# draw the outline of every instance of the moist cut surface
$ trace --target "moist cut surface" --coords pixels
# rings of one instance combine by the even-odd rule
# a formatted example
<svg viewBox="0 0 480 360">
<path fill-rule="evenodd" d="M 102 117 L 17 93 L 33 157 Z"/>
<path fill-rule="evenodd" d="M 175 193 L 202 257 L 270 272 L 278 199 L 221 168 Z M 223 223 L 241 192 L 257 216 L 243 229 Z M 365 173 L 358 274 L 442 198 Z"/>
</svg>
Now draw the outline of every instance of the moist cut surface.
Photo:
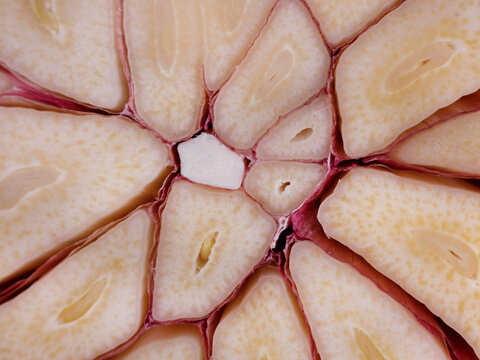
<svg viewBox="0 0 480 360">
<path fill-rule="evenodd" d="M 0 359 L 136 359 L 245 360 L 303 359 L 310 360 L 477 359 L 480 354 L 479 279 L 480 235 L 480 166 L 478 161 L 480 108 L 479 75 L 480 3 L 475 0 L 364 0 L 360 1 L 328 0 L 112 0 L 79 2 L 56 0 L 7 0 L 0 3 L 0 349 Z"/>
</svg>

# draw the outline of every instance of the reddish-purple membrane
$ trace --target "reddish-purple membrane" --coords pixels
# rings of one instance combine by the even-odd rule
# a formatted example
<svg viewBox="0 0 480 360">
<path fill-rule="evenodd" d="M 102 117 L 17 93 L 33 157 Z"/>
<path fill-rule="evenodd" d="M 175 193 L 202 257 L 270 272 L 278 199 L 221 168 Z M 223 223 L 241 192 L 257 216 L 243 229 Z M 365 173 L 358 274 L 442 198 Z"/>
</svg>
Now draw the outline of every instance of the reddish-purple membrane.
<svg viewBox="0 0 480 360">
<path fill-rule="evenodd" d="M 277 228 L 270 244 L 261 261 L 252 268 L 248 276 L 236 285 L 234 290 L 211 311 L 199 319 L 192 320 L 187 318 L 162 322 L 155 320 L 152 313 L 156 263 L 162 259 L 157 256 L 161 217 L 173 182 L 185 180 L 179 173 L 180 164 L 176 148 L 179 142 L 167 142 L 139 116 L 136 110 L 132 77 L 128 58 L 123 25 L 123 1 L 117 0 L 116 23 L 117 46 L 129 90 L 128 102 L 120 113 L 153 133 L 169 145 L 174 168 L 161 187 L 154 202 L 141 205 L 149 214 L 156 224 L 152 248 L 149 255 L 148 298 L 148 308 L 142 327 L 128 340 L 96 358 L 106 359 L 121 353 L 130 347 L 143 333 L 156 326 L 188 323 L 196 326 L 202 335 L 206 360 L 211 357 L 213 335 L 226 305 L 234 299 L 249 276 L 262 267 L 274 267 L 281 273 L 293 293 L 298 296 L 287 267 L 290 249 L 296 241 L 312 241 L 333 257 L 352 266 L 411 312 L 421 325 L 444 343 L 453 359 L 464 360 L 476 358 L 472 348 L 454 331 L 433 315 L 425 306 L 414 299 L 397 285 L 374 269 L 364 259 L 336 241 L 326 237 L 316 217 L 320 201 L 331 191 L 341 173 L 352 167 L 376 165 L 388 168 L 413 170 L 447 177 L 479 179 L 480 174 L 454 173 L 400 163 L 389 158 L 389 152 L 398 144 L 412 136 L 437 124 L 453 119 L 458 115 L 480 110 L 480 92 L 463 97 L 453 104 L 441 109 L 418 125 L 402 134 L 393 143 L 383 150 L 364 158 L 354 159 L 347 157 L 343 149 L 340 127 L 340 120 L 334 85 L 334 72 L 339 58 L 344 50 L 384 16 L 397 8 L 402 2 L 398 3 L 383 11 L 372 23 L 368 24 L 346 44 L 333 48 L 324 43 L 330 54 L 331 62 L 325 87 L 290 112 L 300 108 L 318 96 L 327 96 L 332 114 L 332 142 L 329 156 L 319 161 L 302 160 L 302 162 L 320 164 L 328 168 L 328 172 L 325 178 L 305 201 L 288 215 L 274 216 Z M 0 76 L 6 76 L 10 81 L 9 86 L 0 89 L 0 104 L 7 106 L 22 106 L 43 109 L 108 114 L 104 109 L 98 109 L 51 92 L 33 83 L 26 78 L 2 66 L 0 70 Z M 0 304 L 10 300 L 32 285 L 70 255 L 87 246 L 124 219 L 127 215 L 99 228 L 89 236 L 64 248 L 48 259 L 40 266 L 15 281 L 0 285 Z M 213 111 L 220 89 L 208 90 L 204 84 L 205 99 L 195 132 L 204 131 L 216 135 L 213 127 L 215 120 Z M 251 150 L 239 151 L 247 158 L 249 170 L 257 161 L 255 151 Z M 310 334 L 312 360 L 320 358 Z M 257 201 L 241 187 L 241 191 L 252 201 Z M 315 25 L 323 38 L 320 25 L 312 16 Z"/>
</svg>

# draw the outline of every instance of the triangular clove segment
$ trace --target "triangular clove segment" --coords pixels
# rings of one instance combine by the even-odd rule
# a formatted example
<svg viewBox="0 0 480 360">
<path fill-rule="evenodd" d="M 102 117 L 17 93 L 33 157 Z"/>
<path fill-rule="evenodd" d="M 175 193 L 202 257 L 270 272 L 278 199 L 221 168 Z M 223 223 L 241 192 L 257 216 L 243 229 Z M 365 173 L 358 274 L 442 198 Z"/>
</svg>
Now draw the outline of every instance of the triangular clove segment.
<svg viewBox="0 0 480 360">
<path fill-rule="evenodd" d="M 205 41 L 204 62 L 203 62 L 205 81 L 209 90 L 217 90 L 227 79 L 234 69 L 241 61 L 245 55 L 249 47 L 266 21 L 275 0 L 204 0 L 201 5 L 204 19 L 204 25 L 205 31 L 204 35 Z"/>
<path fill-rule="evenodd" d="M 335 89 L 337 94 L 344 148 L 347 155 L 354 158 L 366 156 L 386 147 L 405 131 L 418 124 L 436 111 L 453 103 L 459 98 L 474 92 L 480 88 L 479 74 L 480 48 L 478 37 L 480 24 L 477 20 L 478 4 L 474 1 L 462 1 L 462 11 L 458 12 L 458 3 L 439 0 L 412 0 L 403 3 L 358 37 L 340 56 L 335 72 Z"/>
<path fill-rule="evenodd" d="M 357 1 L 353 2 L 348 0 L 306 0 L 313 14 L 320 24 L 321 29 L 331 47 L 337 47 L 347 42 L 377 17 L 390 6 L 400 0 L 379 0 Z"/>
<path fill-rule="evenodd" d="M 326 234 L 344 244 L 363 257 L 379 271 L 398 284 L 464 337 L 479 355 L 480 353 L 480 319 L 478 315 L 480 307 L 479 264 L 480 245 L 479 241 L 480 193 L 468 183 L 439 181 L 437 177 L 423 176 L 414 176 L 410 173 L 395 174 L 377 169 L 357 168 L 348 172 L 338 183 L 332 194 L 323 201 L 318 212 L 318 218 Z"/>
<path fill-rule="evenodd" d="M 199 2 L 187 0 L 160 0 L 144 2 L 129 0 L 124 2 L 124 16 L 125 36 L 133 84 L 135 105 L 138 116 L 169 141 L 178 141 L 193 135 L 197 130 L 205 97 L 202 81 L 202 22 Z"/>
<path fill-rule="evenodd" d="M 214 105 L 214 128 L 217 134 L 225 143 L 242 150 L 251 148 L 257 141 L 277 120 L 281 116 L 301 105 L 325 86 L 330 62 L 330 56 L 321 36 L 304 4 L 297 0 L 281 0 L 276 5 L 268 22 L 242 62 L 225 86 L 221 89 Z"/>
<path fill-rule="evenodd" d="M 153 316 L 156 320 L 165 321 L 180 319 L 192 319 L 205 317 L 226 299 L 257 264 L 263 259 L 276 231 L 276 221 L 262 210 L 260 206 L 250 199 L 241 191 L 232 191 L 207 187 L 182 180 L 176 180 L 172 185 L 161 218 L 161 229 L 157 255 L 153 310 Z"/>
<path fill-rule="evenodd" d="M 70 256 L 29 288 L 15 298 L 0 306 L 0 359 L 26 359 L 39 358 L 50 359 L 93 358 L 119 345 L 130 338 L 141 326 L 146 315 L 148 255 L 152 244 L 154 224 L 145 210 L 139 210 L 118 224 L 92 243 Z"/>
<path fill-rule="evenodd" d="M 429 128 L 411 136 L 397 145 L 388 155 L 389 158 L 402 163 L 428 167 L 456 173 L 469 174 L 480 176 L 480 140 L 480 112 L 478 111 L 472 113 L 460 115 Z"/>
<path fill-rule="evenodd" d="M 270 214 L 278 216 L 287 215 L 300 206 L 314 191 L 324 178 L 327 170 L 321 165 L 309 163 L 274 161 L 258 161 L 249 171 L 244 181 L 245 190 L 261 204 Z"/>
<path fill-rule="evenodd" d="M 327 96 L 321 95 L 310 103 L 292 112 L 279 120 L 278 124 L 271 128 L 266 134 L 258 143 L 255 150 L 258 159 L 265 160 L 301 160 L 320 161 L 327 158 L 330 151 L 331 143 L 331 136 L 333 120 L 329 102 Z"/>
<path fill-rule="evenodd" d="M 77 239 L 87 235 L 96 228 L 109 222 L 112 218 L 135 207 L 140 203 L 154 198 L 171 166 L 169 151 L 153 134 L 122 117 L 91 115 L 80 115 L 16 108 L 0 108 L 0 281 L 4 281 L 37 265 L 53 252 Z"/>
<path fill-rule="evenodd" d="M 311 360 L 311 350 L 310 337 L 306 326 L 293 294 L 289 290 L 283 277 L 275 269 L 263 268 L 248 280 L 234 301 L 227 306 L 222 315 L 213 337 L 212 360 L 228 359 L 235 360 L 260 359 L 264 360 L 269 359 L 282 360 L 299 359 Z"/>
<path fill-rule="evenodd" d="M 116 111 L 122 111 L 128 99 L 128 90 L 116 44 L 117 20 L 117 9 L 115 1 L 94 0 L 86 2 L 65 3 L 61 1 L 43 0 L 33 0 L 31 1 L 5 1 L 0 3 L 0 63 L 46 89 L 89 105 Z"/>
<path fill-rule="evenodd" d="M 359 273 L 352 267 L 329 256 L 311 241 L 304 241 L 294 244 L 290 254 L 289 269 L 311 328 L 316 345 L 322 359 L 364 359 L 379 360 L 402 359 L 450 359 L 449 355 L 443 344 L 416 320 L 414 316 L 388 295 L 379 289 L 375 284 Z"/>
</svg>

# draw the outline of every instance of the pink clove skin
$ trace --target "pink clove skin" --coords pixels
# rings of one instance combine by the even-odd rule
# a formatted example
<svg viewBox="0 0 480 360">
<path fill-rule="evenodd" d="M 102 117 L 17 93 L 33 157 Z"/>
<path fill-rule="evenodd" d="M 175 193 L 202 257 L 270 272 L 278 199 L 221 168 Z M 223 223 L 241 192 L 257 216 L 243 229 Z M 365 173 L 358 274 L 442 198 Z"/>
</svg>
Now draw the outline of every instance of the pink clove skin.
<svg viewBox="0 0 480 360">
<path fill-rule="evenodd" d="M 0 284 L 0 305 L 12 298 L 36 281 L 57 265 L 64 259 L 93 241 L 137 210 L 148 207 L 150 215 L 154 218 L 158 218 L 156 212 L 154 217 L 152 208 L 165 201 L 167 196 L 169 187 L 180 167 L 179 157 L 173 144 L 167 144 L 169 149 L 172 166 L 170 172 L 166 176 L 153 201 L 139 205 L 134 208 L 130 206 L 126 208 L 118 210 L 114 216 L 120 218 L 105 224 L 86 237 L 76 240 L 71 244 L 54 254 L 32 272 L 21 275 L 4 284 Z M 22 101 L 21 97 L 16 95 L 12 97 L 12 104 L 16 105 Z M 139 126 L 144 127 L 137 122 L 136 122 Z M 80 113 L 77 110 L 72 112 Z M 47 109 L 52 110 L 48 106 Z"/>
<path fill-rule="evenodd" d="M 320 200 L 331 188 L 342 173 L 350 168 L 361 165 L 374 165 L 397 169 L 408 169 L 448 177 L 480 179 L 480 175 L 462 174 L 452 174 L 420 167 L 400 164 L 388 158 L 388 152 L 397 144 L 413 134 L 460 114 L 480 109 L 480 91 L 471 95 L 466 96 L 455 103 L 437 112 L 419 125 L 401 135 L 391 146 L 379 153 L 362 159 L 350 159 L 344 154 L 340 130 L 340 120 L 334 86 L 334 72 L 338 58 L 345 48 L 384 16 L 402 4 L 402 0 L 384 11 L 347 43 L 334 48 L 328 47 L 332 60 L 326 87 L 304 103 L 307 103 L 321 93 L 328 95 L 333 114 L 332 143 L 330 157 L 319 163 L 328 167 L 328 172 L 325 179 L 308 199 L 298 209 L 288 216 L 276 217 L 278 229 L 262 261 L 253 268 L 249 276 L 259 268 L 265 266 L 274 266 L 278 268 L 292 291 L 298 297 L 287 267 L 289 254 L 292 244 L 297 241 L 313 241 L 335 258 L 352 265 L 361 273 L 413 313 L 419 322 L 435 336 L 445 343 L 453 359 L 463 360 L 476 358 L 470 346 L 455 332 L 430 313 L 425 306 L 414 299 L 390 280 L 376 271 L 362 258 L 334 240 L 326 237 L 316 218 L 316 213 Z M 176 148 L 177 142 L 167 142 L 141 119 L 136 110 L 133 85 L 125 41 L 123 22 L 123 0 L 116 0 L 116 25 L 117 45 L 129 91 L 129 98 L 121 114 L 154 133 L 169 146 L 174 166 L 158 193 L 155 201 L 142 205 L 137 208 L 147 208 L 156 225 L 153 244 L 149 257 L 148 298 L 148 309 L 142 326 L 132 338 L 96 359 L 106 359 L 123 352 L 142 334 L 150 328 L 161 325 L 187 323 L 197 326 L 202 335 L 205 347 L 205 358 L 209 359 L 211 355 L 213 334 L 225 305 L 235 297 L 246 278 L 239 284 L 228 298 L 224 300 L 208 315 L 199 319 L 181 319 L 164 323 L 156 321 L 151 314 L 156 257 L 160 227 L 160 216 L 167 197 L 171 183 L 183 177 L 178 174 L 180 164 Z M 0 65 L 0 71 L 10 78 L 12 84 L 10 88 L 0 93 L 0 103 L 8 106 L 17 105 L 47 109 L 112 114 L 106 110 L 93 108 L 66 98 L 42 88 L 20 75 Z M 27 277 L 0 287 L 0 303 L 7 301 L 20 293 L 48 272 L 65 258 L 94 241 L 102 234 L 124 219 L 127 215 L 98 229 L 88 236 L 57 252 Z M 205 101 L 197 126 L 197 131 L 205 131 L 215 134 L 213 129 L 214 117 L 213 106 L 220 89 L 207 89 L 204 80 Z M 250 162 L 250 168 L 256 160 L 255 151 L 251 150 L 243 153 Z M 312 359 L 320 360 L 311 335 Z M 318 23 L 311 15 L 326 44 L 325 38 Z M 282 244 L 279 239 L 292 232 Z M 304 0 L 300 0 L 307 8 L 311 12 Z"/>
<path fill-rule="evenodd" d="M 156 221 L 156 226 L 154 234 L 154 242 L 149 256 L 148 297 L 148 307 L 143 326 L 136 332 L 134 336 L 122 344 L 95 359 L 97 360 L 110 358 L 124 351 L 131 345 L 146 331 L 155 326 L 182 324 L 191 324 L 197 326 L 202 335 L 204 345 L 205 359 L 210 359 L 212 350 L 213 334 L 225 305 L 234 299 L 244 282 L 258 269 L 264 266 L 278 266 L 283 263 L 280 259 L 283 255 L 280 253 L 275 253 L 270 247 L 266 252 L 263 258 L 251 271 L 248 276 L 241 281 L 230 295 L 219 304 L 208 314 L 204 317 L 196 319 L 180 319 L 169 321 L 158 321 L 152 316 L 153 294 L 156 259 L 158 243 L 160 232 L 160 220 L 161 212 L 165 204 L 166 194 L 164 198 L 152 204 L 149 209 L 152 217 Z M 178 174 L 171 182 L 181 180 L 190 181 Z M 278 230 L 271 242 L 275 242 L 280 233 Z"/>
<path fill-rule="evenodd" d="M 223 86 L 228 82 L 235 72 L 235 69 L 228 77 L 219 89 L 213 90 L 206 90 L 209 97 L 209 114 L 207 124 L 211 126 L 212 130 L 212 134 L 217 136 L 213 127 L 215 119 L 214 106 L 219 93 Z M 309 103 L 315 98 L 322 94 L 326 93 L 328 85 L 330 82 L 330 74 L 327 81 L 327 85 L 316 94 L 313 95 L 302 104 L 296 108 L 292 109 L 286 114 L 282 115 L 270 128 L 272 128 L 285 116 Z M 275 8 L 279 4 L 280 0 L 277 0 L 274 4 L 262 27 L 261 27 L 245 53 L 244 58 L 247 56 L 254 44 L 261 34 L 264 28 L 268 22 Z M 304 0 L 298 0 L 303 4 L 308 11 L 314 23 L 322 37 L 324 44 L 332 57 L 332 51 L 325 39 L 325 37 L 320 28 L 319 22 L 315 19 L 311 10 Z M 232 148 L 228 144 L 223 144 L 226 146 L 250 159 L 256 159 L 254 150 L 248 150 L 242 151 Z M 257 141 L 257 144 L 269 131 L 268 129 L 265 134 Z M 332 65 L 329 70 L 329 75 L 332 70 Z M 218 136 L 217 138 L 224 143 Z M 256 145 L 251 149 L 255 149 Z"/>
<path fill-rule="evenodd" d="M 471 113 L 480 110 L 480 89 L 472 94 L 462 97 L 454 103 L 446 107 L 439 110 L 416 126 L 406 131 L 402 134 L 391 144 L 388 147 L 376 154 L 366 157 L 361 161 L 365 164 L 372 164 L 379 163 L 387 165 L 392 168 L 399 169 L 413 170 L 439 176 L 455 178 L 470 179 L 480 179 L 480 174 L 475 174 L 456 172 L 449 172 L 445 170 L 438 170 L 430 168 L 408 164 L 401 163 L 390 158 L 389 153 L 397 146 L 411 137 L 415 135 L 447 121 L 454 121 L 457 116 Z"/>
<path fill-rule="evenodd" d="M 188 139 L 186 138 L 176 142 L 171 142 L 163 138 L 162 135 L 155 130 L 144 121 L 138 113 L 136 109 L 134 93 L 134 86 L 132 78 L 131 69 L 128 60 L 128 50 L 126 45 L 124 25 L 124 5 L 123 7 L 124 0 L 116 0 L 116 31 L 117 47 L 120 58 L 127 83 L 129 92 L 128 101 L 124 109 L 121 114 L 137 122 L 147 129 L 151 131 L 164 142 L 173 145 Z M 209 93 L 203 80 L 205 96 L 205 101 L 200 112 L 195 132 L 196 133 L 203 129 L 208 118 L 208 105 Z"/>
<path fill-rule="evenodd" d="M 11 82 L 11 87 L 5 91 L 0 92 L 0 104 L 9 106 L 14 105 L 22 105 L 32 107 L 37 107 L 49 109 L 57 109 L 88 112 L 97 111 L 68 99 L 62 98 L 40 87 L 21 75 L 16 73 L 11 70 L 7 69 L 4 65 L 0 63 L 0 73 L 8 78 Z"/>
<path fill-rule="evenodd" d="M 177 180 L 191 181 L 180 175 L 173 176 L 172 172 L 172 179 L 168 182 L 168 186 L 164 186 L 157 201 L 150 205 L 149 211 L 156 224 L 154 235 L 154 242 L 149 256 L 148 297 L 148 307 L 143 326 L 137 332 L 134 336 L 122 344 L 95 359 L 101 360 L 112 357 L 124 351 L 137 340 L 139 336 L 149 329 L 156 326 L 182 324 L 191 324 L 197 326 L 201 332 L 204 344 L 205 354 L 205 358 L 209 359 L 211 355 L 214 329 L 218 323 L 219 316 L 223 310 L 224 306 L 234 299 L 244 282 L 260 267 L 269 265 L 271 266 L 280 263 L 278 259 L 279 254 L 273 252 L 272 248 L 276 242 L 281 233 L 284 228 L 281 224 L 281 220 L 277 219 L 277 231 L 271 241 L 272 246 L 268 248 L 262 260 L 251 270 L 250 274 L 237 285 L 232 293 L 212 310 L 209 314 L 201 318 L 193 319 L 188 318 L 169 321 L 157 321 L 152 314 L 154 280 L 157 255 L 157 251 L 160 232 L 160 220 L 162 212 L 172 184 Z M 243 189 L 241 189 L 246 195 L 250 197 Z"/>
<path fill-rule="evenodd" d="M 33 283 L 41 278 L 62 261 L 98 239 L 102 235 L 119 223 L 127 218 L 136 211 L 142 209 L 147 209 L 149 214 L 153 217 L 152 209 L 156 202 L 145 203 L 130 210 L 127 214 L 120 215 L 116 220 L 112 221 L 97 229 L 92 233 L 86 237 L 78 240 L 57 252 L 50 257 L 32 272 L 23 276 L 4 285 L 0 289 L 0 304 L 1 304 L 11 299 L 29 287 Z"/>
<path fill-rule="evenodd" d="M 294 283 L 288 269 L 288 260 L 291 248 L 295 240 L 294 234 L 287 235 L 285 247 L 281 254 L 280 260 L 278 264 L 279 270 L 287 284 L 287 285 L 294 295 L 297 301 L 298 307 L 303 317 L 303 319 L 308 328 L 309 332 L 311 347 L 311 352 L 312 360 L 321 360 L 320 354 L 318 352 L 316 348 L 312 333 L 311 327 L 305 314 L 305 312 Z"/>
<path fill-rule="evenodd" d="M 415 299 L 392 281 L 377 271 L 360 256 L 335 240 L 327 237 L 317 219 L 317 213 L 321 197 L 325 196 L 342 173 L 353 167 L 360 166 L 355 164 L 342 169 L 336 168 L 328 174 L 322 193 L 319 197 L 313 198 L 292 216 L 292 226 L 294 235 L 290 236 L 284 251 L 288 260 L 291 247 L 296 241 L 311 241 L 320 247 L 330 256 L 353 267 L 360 273 L 376 284 L 378 288 L 386 293 L 398 302 L 413 314 L 419 323 L 427 329 L 434 336 L 443 342 L 448 350 L 452 359 L 460 360 L 477 359 L 473 350 L 460 335 L 450 328 L 428 310 L 425 305 Z M 285 272 L 291 281 L 287 266 Z"/>
</svg>

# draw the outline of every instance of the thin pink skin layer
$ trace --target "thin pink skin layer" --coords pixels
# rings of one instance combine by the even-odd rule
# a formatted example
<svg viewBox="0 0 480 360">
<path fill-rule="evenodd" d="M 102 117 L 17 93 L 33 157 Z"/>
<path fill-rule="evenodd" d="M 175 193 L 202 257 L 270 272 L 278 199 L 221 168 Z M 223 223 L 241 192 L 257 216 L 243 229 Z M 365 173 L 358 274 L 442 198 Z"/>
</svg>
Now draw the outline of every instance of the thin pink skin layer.
<svg viewBox="0 0 480 360">
<path fill-rule="evenodd" d="M 329 158 L 319 162 L 330 169 L 326 178 L 301 207 L 288 216 L 276 217 L 278 229 L 272 241 L 271 248 L 266 252 L 262 261 L 253 268 L 249 276 L 259 268 L 265 266 L 277 267 L 295 296 L 298 297 L 287 267 L 290 249 L 295 241 L 313 241 L 330 255 L 339 260 L 350 264 L 414 314 L 418 321 L 435 336 L 445 343 L 450 352 L 452 359 L 464 360 L 477 358 L 471 348 L 459 335 L 430 313 L 425 306 L 417 301 L 390 280 L 375 270 L 362 258 L 334 240 L 327 238 L 316 218 L 316 214 L 320 200 L 333 185 L 340 174 L 352 167 L 373 164 L 389 168 L 404 169 L 411 169 L 421 172 L 451 177 L 480 178 L 480 175 L 460 174 L 450 174 L 409 165 L 399 164 L 388 158 L 388 152 L 397 144 L 413 134 L 460 114 L 480 109 L 480 91 L 465 97 L 448 107 L 439 111 L 417 126 L 403 134 L 387 149 L 380 154 L 360 159 L 352 159 L 345 156 L 341 138 L 333 78 L 336 64 L 341 52 L 362 33 L 403 2 L 403 0 L 383 12 L 355 36 L 346 44 L 333 48 L 328 47 L 332 58 L 327 84 L 323 90 L 311 97 L 313 98 L 325 92 L 330 102 L 333 116 L 332 139 L 332 146 Z M 197 326 L 202 335 L 205 348 L 205 358 L 209 359 L 211 355 L 213 334 L 225 305 L 232 300 L 248 277 L 238 284 L 232 294 L 220 304 L 208 315 L 200 319 L 183 319 L 167 322 L 157 322 L 152 315 L 152 303 L 154 280 L 154 274 L 160 227 L 160 217 L 172 182 L 185 178 L 179 175 L 179 158 L 176 148 L 177 143 L 167 142 L 141 119 L 136 112 L 133 85 L 127 54 L 123 25 L 123 0 L 115 0 L 117 7 L 116 13 L 117 21 L 117 44 L 130 94 L 128 102 L 120 114 L 154 133 L 165 143 L 169 145 L 171 156 L 175 166 L 171 174 L 167 177 L 154 202 L 142 205 L 139 208 L 147 208 L 156 225 L 153 245 L 149 255 L 148 308 L 143 325 L 131 339 L 95 359 L 106 359 L 125 351 L 139 336 L 152 327 L 169 324 L 188 323 Z M 12 82 L 12 87 L 0 94 L 0 104 L 9 106 L 16 105 L 48 109 L 58 109 L 77 112 L 90 112 L 104 114 L 112 114 L 107 111 L 76 102 L 42 88 L 20 75 L 13 72 L 0 64 L 0 71 L 8 76 Z M 126 217 L 122 217 L 98 229 L 89 236 L 61 250 L 25 278 L 0 286 L 0 304 L 11 299 L 47 273 L 65 258 L 97 239 L 101 235 Z M 214 134 L 212 125 L 214 121 L 213 106 L 219 90 L 208 90 L 204 84 L 206 101 L 197 125 L 197 131 L 203 130 Z M 256 160 L 255 151 L 248 151 L 243 153 L 252 166 Z M 311 335 L 312 360 L 320 360 Z M 321 25 L 311 16 L 323 38 Z M 304 0 L 298 0 L 303 3 L 311 13 Z M 304 312 L 299 301 L 299 308 Z"/>
<path fill-rule="evenodd" d="M 12 86 L 4 92 L 0 92 L 0 104 L 5 105 L 18 105 L 43 106 L 47 108 L 68 110 L 77 111 L 93 111 L 85 106 L 64 98 L 59 97 L 45 89 L 41 88 L 24 77 L 9 70 L 0 62 L 0 74 L 7 76 L 12 83 Z"/>
<path fill-rule="evenodd" d="M 454 103 L 447 107 L 439 110 L 416 126 L 406 131 L 402 134 L 391 144 L 377 154 L 364 158 L 361 163 L 368 164 L 384 164 L 396 169 L 403 170 L 413 170 L 430 174 L 435 175 L 454 178 L 473 179 L 480 179 L 480 174 L 476 174 L 442 171 L 409 164 L 401 163 L 390 158 L 389 153 L 398 145 L 415 135 L 447 121 L 454 121 L 456 117 L 466 114 L 478 111 L 480 108 L 480 90 L 476 92 L 461 98 Z"/>
<path fill-rule="evenodd" d="M 413 314 L 419 323 L 423 326 L 434 336 L 441 340 L 446 346 L 452 358 L 460 360 L 477 359 L 473 350 L 460 335 L 446 325 L 429 311 L 426 306 L 416 300 L 392 281 L 376 270 L 359 255 L 335 240 L 327 237 L 317 219 L 317 211 L 322 198 L 335 184 L 341 174 L 357 165 L 349 165 L 344 168 L 338 167 L 332 170 L 328 175 L 318 197 L 314 198 L 301 209 L 291 216 L 292 225 L 295 236 L 290 237 L 284 252 L 288 258 L 291 247 L 296 241 L 312 241 L 324 250 L 327 254 L 340 261 L 349 264 L 364 276 L 371 280 L 380 289 L 389 295 Z"/>
</svg>

